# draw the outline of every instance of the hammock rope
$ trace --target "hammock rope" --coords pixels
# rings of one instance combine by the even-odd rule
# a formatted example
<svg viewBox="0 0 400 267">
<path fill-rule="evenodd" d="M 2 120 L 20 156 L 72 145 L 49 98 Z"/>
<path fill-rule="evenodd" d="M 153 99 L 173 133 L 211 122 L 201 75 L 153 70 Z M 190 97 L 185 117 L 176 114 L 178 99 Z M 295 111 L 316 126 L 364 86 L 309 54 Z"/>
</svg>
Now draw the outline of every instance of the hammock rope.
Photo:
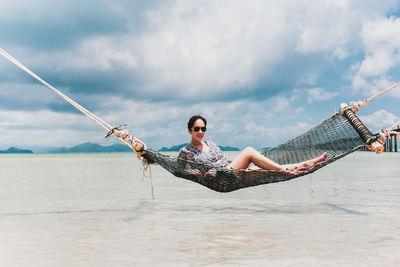
<svg viewBox="0 0 400 267">
<path fill-rule="evenodd" d="M 354 113 L 358 113 L 359 111 L 359 107 L 364 107 L 369 104 L 370 104 L 371 101 L 384 94 L 390 91 L 399 86 L 400 86 L 400 82 L 384 90 L 369 98 L 364 100 L 365 101 L 351 101 L 350 104 L 351 106 L 347 107 L 353 109 Z"/>
<path fill-rule="evenodd" d="M 389 128 L 388 127 L 388 131 L 393 131 L 394 129 L 395 128 L 400 126 L 400 121 L 398 121 L 398 122 L 394 124 L 394 125 Z"/>
</svg>

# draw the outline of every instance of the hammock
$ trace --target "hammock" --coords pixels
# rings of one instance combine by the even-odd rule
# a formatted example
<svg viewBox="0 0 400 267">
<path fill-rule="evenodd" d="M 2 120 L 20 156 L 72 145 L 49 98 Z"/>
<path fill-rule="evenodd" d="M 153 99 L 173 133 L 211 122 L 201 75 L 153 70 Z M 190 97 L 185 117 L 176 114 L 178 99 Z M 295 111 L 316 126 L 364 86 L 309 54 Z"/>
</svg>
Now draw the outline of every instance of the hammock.
<svg viewBox="0 0 400 267">
<path fill-rule="evenodd" d="M 309 171 L 300 171 L 296 173 L 291 173 L 275 170 L 265 170 L 237 169 L 219 168 L 162 154 L 148 149 L 142 156 L 149 163 L 156 163 L 174 175 L 198 183 L 218 192 L 229 192 L 243 188 L 257 185 L 287 181 L 313 172 L 359 149 L 366 147 L 368 143 L 374 142 L 376 139 L 354 114 L 351 110 L 347 110 L 344 114 L 337 113 L 305 133 L 274 148 L 261 152 L 268 158 L 280 164 L 289 164 L 296 163 L 312 159 L 326 152 L 328 153 L 328 158 L 324 161 L 317 164 Z M 200 170 L 201 175 L 196 175 L 189 172 L 194 169 Z M 355 128 L 354 123 L 358 123 Z"/>
<path fill-rule="evenodd" d="M 362 102 L 350 103 L 354 106 L 348 107 L 344 104 L 341 105 L 341 110 L 310 130 L 274 148 L 261 152 L 268 158 L 280 164 L 291 164 L 309 160 L 327 152 L 328 156 L 326 160 L 316 164 L 306 171 L 288 172 L 276 170 L 232 169 L 216 167 L 182 159 L 177 157 L 162 154 L 148 149 L 144 143 L 119 127 L 112 127 L 106 122 L 89 111 L 40 78 L 26 67 L 0 48 L 0 54 L 39 81 L 72 105 L 108 132 L 106 138 L 113 136 L 128 146 L 148 165 L 156 163 L 174 175 L 200 184 L 218 192 L 229 192 L 248 187 L 291 180 L 313 172 L 353 152 L 366 147 L 379 153 L 384 149 L 382 145 L 385 141 L 385 136 L 395 133 L 391 130 L 400 125 L 400 121 L 383 133 L 373 135 L 355 114 L 361 106 L 367 105 L 369 101 L 400 85 L 399 83 L 373 97 Z M 196 175 L 191 173 L 190 170 L 199 170 L 200 174 Z"/>
</svg>

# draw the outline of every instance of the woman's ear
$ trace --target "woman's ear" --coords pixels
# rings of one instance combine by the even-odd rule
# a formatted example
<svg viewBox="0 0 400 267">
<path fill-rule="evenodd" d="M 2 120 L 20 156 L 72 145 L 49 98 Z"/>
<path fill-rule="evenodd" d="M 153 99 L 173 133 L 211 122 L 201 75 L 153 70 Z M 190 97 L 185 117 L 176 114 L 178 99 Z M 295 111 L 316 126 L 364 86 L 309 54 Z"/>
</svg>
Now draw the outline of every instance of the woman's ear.
<svg viewBox="0 0 400 267">
<path fill-rule="evenodd" d="M 190 129 L 188 129 L 188 133 L 191 135 L 192 134 L 192 130 Z"/>
</svg>

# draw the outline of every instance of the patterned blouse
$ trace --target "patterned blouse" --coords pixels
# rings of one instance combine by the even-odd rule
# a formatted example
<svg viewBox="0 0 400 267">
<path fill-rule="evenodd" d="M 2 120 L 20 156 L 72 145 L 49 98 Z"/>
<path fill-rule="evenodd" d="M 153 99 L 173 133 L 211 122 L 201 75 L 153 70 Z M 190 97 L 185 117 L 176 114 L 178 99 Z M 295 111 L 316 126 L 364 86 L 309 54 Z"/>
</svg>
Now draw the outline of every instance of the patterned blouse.
<svg viewBox="0 0 400 267">
<path fill-rule="evenodd" d="M 214 142 L 210 141 L 205 141 L 209 148 L 209 152 L 204 152 L 194 146 L 190 144 L 187 145 L 180 150 L 178 157 L 183 159 L 192 161 L 204 164 L 211 165 L 215 167 L 226 167 L 229 163 L 225 156 L 220 149 Z"/>
</svg>

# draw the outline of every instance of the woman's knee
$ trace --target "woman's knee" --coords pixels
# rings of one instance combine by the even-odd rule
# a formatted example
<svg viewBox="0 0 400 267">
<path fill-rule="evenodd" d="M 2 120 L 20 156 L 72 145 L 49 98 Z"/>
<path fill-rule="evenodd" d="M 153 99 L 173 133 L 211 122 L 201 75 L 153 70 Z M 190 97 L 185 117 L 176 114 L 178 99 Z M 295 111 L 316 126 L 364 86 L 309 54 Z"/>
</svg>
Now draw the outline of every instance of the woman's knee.
<svg viewBox="0 0 400 267">
<path fill-rule="evenodd" d="M 256 151 L 253 147 L 247 147 L 242 151 L 245 153 L 249 155 L 253 155 Z"/>
<path fill-rule="evenodd" d="M 251 151 L 257 151 L 252 147 L 249 146 L 244 149 L 244 150 Z"/>
</svg>

